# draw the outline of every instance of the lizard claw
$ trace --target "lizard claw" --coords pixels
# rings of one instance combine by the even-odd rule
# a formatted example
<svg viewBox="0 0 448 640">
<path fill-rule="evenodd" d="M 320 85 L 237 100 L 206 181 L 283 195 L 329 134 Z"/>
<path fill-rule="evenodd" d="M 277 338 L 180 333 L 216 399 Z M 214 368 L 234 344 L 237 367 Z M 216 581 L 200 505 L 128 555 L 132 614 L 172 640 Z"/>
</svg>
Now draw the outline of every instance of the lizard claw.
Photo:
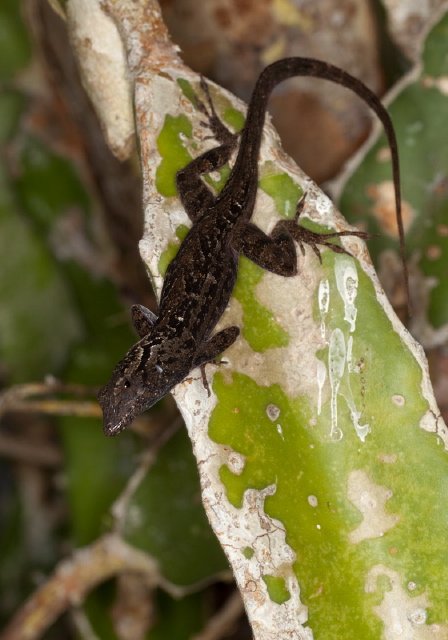
<svg viewBox="0 0 448 640">
<path fill-rule="evenodd" d="M 302 196 L 298 202 L 297 201 L 296 212 L 294 218 L 294 222 L 297 224 L 304 207 L 306 200 L 307 192 L 304 192 Z"/>
<path fill-rule="evenodd" d="M 207 392 L 209 398 L 211 396 L 210 385 L 209 387 L 208 381 L 206 375 L 205 368 L 207 363 L 203 363 L 205 364 L 200 365 L 201 375 L 203 385 Z"/>
<path fill-rule="evenodd" d="M 339 245 L 336 245 L 328 241 L 329 238 L 348 236 L 354 236 L 362 239 L 367 240 L 373 237 L 378 237 L 378 234 L 372 234 L 358 230 L 327 233 L 316 233 L 302 227 L 299 223 L 299 219 L 303 211 L 306 200 L 306 191 L 297 203 L 296 212 L 293 220 L 283 222 L 290 234 L 299 245 L 303 256 L 305 255 L 304 244 L 310 246 L 322 265 L 322 260 L 321 253 L 318 245 L 325 247 L 336 253 L 351 255 L 349 251 Z"/>
<path fill-rule="evenodd" d="M 376 236 L 377 235 L 361 231 L 347 231 L 327 233 L 320 233 L 314 232 L 298 224 L 297 221 L 303 208 L 303 198 L 298 202 L 296 217 L 292 220 L 282 221 L 282 224 L 301 248 L 302 255 L 305 255 L 304 244 L 310 246 L 322 265 L 321 252 L 318 245 L 329 249 L 336 253 L 341 254 L 351 255 L 351 253 L 343 247 L 332 243 L 328 239 L 346 236 L 354 236 L 366 240 Z"/>
</svg>

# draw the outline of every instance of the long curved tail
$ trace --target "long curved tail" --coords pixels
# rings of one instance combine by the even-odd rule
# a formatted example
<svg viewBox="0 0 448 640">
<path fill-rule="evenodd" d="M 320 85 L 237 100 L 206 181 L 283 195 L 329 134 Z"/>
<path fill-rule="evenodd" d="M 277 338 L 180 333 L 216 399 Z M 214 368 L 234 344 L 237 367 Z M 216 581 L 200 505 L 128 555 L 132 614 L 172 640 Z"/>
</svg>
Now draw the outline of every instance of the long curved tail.
<svg viewBox="0 0 448 640">
<path fill-rule="evenodd" d="M 398 147 L 393 125 L 389 114 L 379 99 L 363 82 L 341 69 L 331 64 L 312 58 L 293 57 L 280 60 L 266 67 L 260 75 L 253 92 L 249 106 L 246 120 L 241 139 L 240 148 L 233 171 L 236 176 L 244 174 L 244 168 L 258 163 L 262 132 L 268 100 L 273 89 L 284 80 L 296 76 L 310 76 L 328 80 L 348 88 L 358 95 L 376 114 L 384 126 L 391 152 L 397 224 L 399 233 L 401 255 L 404 277 L 408 300 L 408 309 L 410 309 L 408 277 L 401 203 L 400 173 L 399 168 Z M 259 132 L 258 136 L 253 134 Z"/>
</svg>

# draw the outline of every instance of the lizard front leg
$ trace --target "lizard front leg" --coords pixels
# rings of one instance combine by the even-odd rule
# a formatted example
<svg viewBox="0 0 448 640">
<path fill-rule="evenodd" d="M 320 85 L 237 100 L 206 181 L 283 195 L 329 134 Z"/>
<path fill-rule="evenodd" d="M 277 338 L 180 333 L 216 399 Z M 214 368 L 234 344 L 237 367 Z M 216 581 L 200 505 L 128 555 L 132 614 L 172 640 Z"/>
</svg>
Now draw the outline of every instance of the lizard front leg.
<svg viewBox="0 0 448 640">
<path fill-rule="evenodd" d="M 215 334 L 209 339 L 203 342 L 197 349 L 193 363 L 193 367 L 200 366 L 209 363 L 214 363 L 217 357 L 219 356 L 235 342 L 240 332 L 239 326 L 229 326 Z"/>
<path fill-rule="evenodd" d="M 200 219 L 213 205 L 215 201 L 215 196 L 201 178 L 201 176 L 216 170 L 225 165 L 229 160 L 233 151 L 237 145 L 238 135 L 231 132 L 220 119 L 216 112 L 205 81 L 201 76 L 201 87 L 205 94 L 209 108 L 196 96 L 196 103 L 200 112 L 206 116 L 207 122 L 202 123 L 210 128 L 214 136 L 221 145 L 204 153 L 190 162 L 187 166 L 177 172 L 176 181 L 179 197 L 190 219 L 194 222 Z"/>
<path fill-rule="evenodd" d="M 230 326 L 220 331 L 202 344 L 197 351 L 194 363 L 193 364 L 194 367 L 199 366 L 201 370 L 201 374 L 203 385 L 210 398 L 210 388 L 206 377 L 205 368 L 208 363 L 213 364 L 219 364 L 216 359 L 235 342 L 240 332 L 239 326 Z"/>
<path fill-rule="evenodd" d="M 199 110 L 204 114 L 207 119 L 207 122 L 201 123 L 210 128 L 215 139 L 223 145 L 235 146 L 239 133 L 235 134 L 229 130 L 218 115 L 215 109 L 214 104 L 211 98 L 209 88 L 203 76 L 201 76 L 200 85 L 203 92 L 206 97 L 208 108 L 196 95 L 196 103 Z"/>
<path fill-rule="evenodd" d="M 178 171 L 176 175 L 176 184 L 180 200 L 189 218 L 194 222 L 200 219 L 206 212 L 212 208 L 216 200 L 215 196 L 205 183 L 201 180 L 202 175 L 209 173 L 218 169 L 227 163 L 233 151 L 233 146 L 227 145 L 221 145 L 206 152 L 193 160 L 184 168 Z"/>
<path fill-rule="evenodd" d="M 131 309 L 131 319 L 134 327 L 138 334 L 140 338 L 142 338 L 150 333 L 158 317 L 151 311 L 142 305 L 138 304 L 134 304 Z"/>
</svg>

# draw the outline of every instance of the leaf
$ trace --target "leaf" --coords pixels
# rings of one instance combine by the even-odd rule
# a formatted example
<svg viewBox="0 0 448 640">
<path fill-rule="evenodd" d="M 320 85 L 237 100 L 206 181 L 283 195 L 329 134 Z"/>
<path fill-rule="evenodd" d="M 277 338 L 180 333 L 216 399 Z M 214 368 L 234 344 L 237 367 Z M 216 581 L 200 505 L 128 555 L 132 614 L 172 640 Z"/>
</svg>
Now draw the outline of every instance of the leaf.
<svg viewBox="0 0 448 640">
<path fill-rule="evenodd" d="M 154 464 L 132 496 L 127 509 L 123 532 L 125 540 L 158 559 L 162 573 L 172 583 L 184 586 L 196 584 L 229 568 L 226 559 L 210 527 L 201 503 L 199 480 L 194 458 L 191 454 L 191 444 L 183 428 L 161 449 Z"/>
<path fill-rule="evenodd" d="M 409 637 L 417 624 L 420 638 L 431 629 L 442 639 L 448 631 L 448 558 L 444 550 L 444 515 L 448 506 L 446 481 L 448 435 L 431 393 L 426 363 L 419 348 L 393 314 L 375 278 L 365 249 L 355 238 L 343 239 L 351 257 L 322 249 L 322 265 L 309 247 L 299 256 L 298 277 L 287 279 L 265 271 L 253 277 L 251 269 L 240 268 L 234 297 L 216 330 L 235 324 L 242 329 L 239 339 L 226 351 L 213 379 L 213 393 L 209 399 L 196 370 L 174 392 L 191 436 L 201 476 L 203 499 L 209 519 L 232 565 L 257 639 L 299 636 L 345 638 L 358 637 L 375 640 L 399 626 Z M 276 220 L 294 213 L 300 191 L 307 193 L 302 223 L 317 230 L 341 229 L 341 222 L 328 200 L 302 177 L 281 154 L 274 136 L 266 134 L 259 165 L 266 193 L 259 191 L 254 222 L 264 230 L 271 230 Z M 145 207 L 147 232 L 141 250 L 157 283 L 157 236 L 166 237 L 167 217 L 171 213 L 171 238 L 187 218 L 169 203 L 165 211 L 149 187 L 155 169 L 153 156 L 143 159 L 148 198 Z M 177 78 L 170 85 L 163 81 L 166 104 L 177 105 Z M 146 103 L 151 105 L 158 90 L 155 76 Z M 139 115 L 148 133 L 151 123 L 143 111 Z M 250 332 L 257 326 L 261 337 L 257 342 Z M 283 189 L 291 180 L 293 185 L 286 198 Z M 270 337 L 273 325 L 279 328 L 278 336 Z M 193 133 L 199 124 L 192 113 Z M 276 178 L 267 182 L 268 169 Z"/>
<path fill-rule="evenodd" d="M 448 105 L 446 82 L 448 75 L 448 17 L 446 14 L 431 30 L 424 43 L 421 67 L 412 72 L 404 88 L 388 106 L 396 129 L 400 153 L 407 250 L 415 292 L 415 314 L 413 329 L 419 340 L 429 347 L 445 342 L 448 332 L 448 306 L 447 283 L 448 229 L 445 212 L 448 205 L 448 152 L 444 135 L 445 115 Z M 397 251 L 397 237 L 390 197 L 390 163 L 383 135 L 368 153 L 346 185 L 341 200 L 341 209 L 354 224 L 368 223 L 368 230 L 382 235 L 382 240 L 369 242 L 369 247 L 374 259 L 387 279 L 389 266 L 387 250 Z"/>
</svg>

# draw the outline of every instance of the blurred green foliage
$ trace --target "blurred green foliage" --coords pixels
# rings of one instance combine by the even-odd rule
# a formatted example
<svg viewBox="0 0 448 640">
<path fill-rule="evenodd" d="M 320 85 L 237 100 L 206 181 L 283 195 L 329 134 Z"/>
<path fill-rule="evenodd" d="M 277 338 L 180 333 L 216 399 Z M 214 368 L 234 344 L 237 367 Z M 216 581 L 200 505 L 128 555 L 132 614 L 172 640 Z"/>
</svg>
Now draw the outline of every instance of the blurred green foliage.
<svg viewBox="0 0 448 640">
<path fill-rule="evenodd" d="M 446 14 L 432 29 L 427 37 L 423 51 L 421 68 L 417 74 L 413 72 L 413 80 L 393 100 L 388 108 L 394 124 L 399 145 L 404 211 L 408 218 L 406 234 L 407 253 L 413 269 L 418 269 L 422 277 L 426 279 L 426 290 L 429 297 L 428 308 L 422 306 L 424 298 L 416 296 L 417 313 L 423 313 L 430 326 L 438 330 L 448 323 L 448 221 L 446 213 L 448 206 L 448 148 L 444 133 L 446 129 L 445 117 L 448 107 L 448 94 L 446 88 L 446 79 L 448 75 L 448 18 Z M 373 212 L 375 205 L 381 209 L 381 204 L 378 200 L 378 187 L 391 179 L 391 167 L 388 154 L 383 152 L 387 145 L 384 134 L 367 154 L 345 187 L 339 209 L 352 224 L 368 223 L 368 231 L 381 234 L 381 240 L 369 241 L 369 248 L 376 265 L 385 249 L 398 250 L 396 237 L 389 235 L 380 217 L 375 217 Z M 385 222 L 388 226 L 393 212 L 389 206 Z"/>
</svg>

